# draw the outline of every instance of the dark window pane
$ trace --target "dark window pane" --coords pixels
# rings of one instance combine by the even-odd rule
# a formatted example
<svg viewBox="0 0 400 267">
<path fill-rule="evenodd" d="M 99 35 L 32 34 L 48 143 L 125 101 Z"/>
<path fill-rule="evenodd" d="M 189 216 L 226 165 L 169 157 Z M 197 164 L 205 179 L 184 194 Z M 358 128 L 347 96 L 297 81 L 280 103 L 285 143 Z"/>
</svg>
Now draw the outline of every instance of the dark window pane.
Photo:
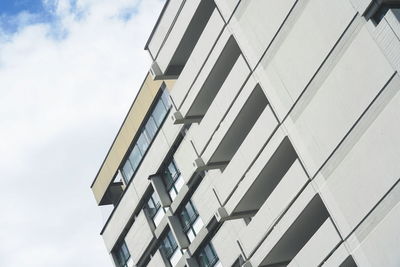
<svg viewBox="0 0 400 267">
<path fill-rule="evenodd" d="M 160 208 L 161 206 L 158 196 L 155 191 L 150 197 L 147 203 L 149 214 L 152 219 L 154 216 Z"/>
<path fill-rule="evenodd" d="M 171 162 L 168 166 L 168 171 L 173 179 L 175 180 L 175 179 L 179 174 L 178 170 L 174 162 L 172 160 Z"/>
<path fill-rule="evenodd" d="M 167 170 L 165 170 L 164 173 L 164 177 L 163 177 L 164 179 L 163 180 L 168 191 L 170 190 L 174 183 L 174 180 L 171 175 L 169 171 Z"/>
<path fill-rule="evenodd" d="M 167 111 L 162 101 L 160 100 L 159 100 L 154 109 L 152 113 L 152 117 L 154 118 L 156 125 L 161 126 L 161 124 L 164 119 L 167 112 Z"/>
<path fill-rule="evenodd" d="M 130 257 L 130 254 L 126 245 L 124 241 L 123 243 L 121 243 L 116 247 L 114 251 L 114 255 L 117 265 L 122 267 L 126 264 Z"/>
<path fill-rule="evenodd" d="M 213 247 L 211 243 L 208 244 L 200 250 L 200 251 L 197 258 L 198 262 L 201 267 L 209 267 L 213 266 L 217 263 L 218 259 L 218 258 Z"/>
<path fill-rule="evenodd" d="M 175 240 L 173 236 L 171 231 L 170 230 L 164 239 L 161 245 L 163 246 L 161 247 L 167 259 L 171 259 L 170 258 L 173 254 L 177 248 L 177 245 Z"/>
<path fill-rule="evenodd" d="M 125 182 L 126 183 L 128 183 L 132 176 L 134 172 L 134 170 L 133 170 L 129 161 L 130 160 L 127 160 L 124 165 L 122 171 Z"/>
<path fill-rule="evenodd" d="M 137 145 L 139 148 L 142 154 L 143 156 L 147 150 L 147 149 L 149 145 L 150 141 L 147 136 L 145 132 L 143 131 L 139 137 L 137 141 Z"/>
<path fill-rule="evenodd" d="M 170 100 L 168 91 L 165 89 L 162 94 L 161 97 L 162 100 L 166 109 L 169 109 L 170 105 L 171 107 L 171 102 Z"/>
<path fill-rule="evenodd" d="M 129 159 L 131 163 L 132 167 L 134 171 L 136 170 L 142 158 L 142 155 L 138 147 L 137 148 L 136 144 L 132 151 L 129 157 Z"/>
<path fill-rule="evenodd" d="M 145 129 L 146 133 L 148 136 L 151 141 L 154 137 L 156 133 L 158 128 L 154 121 L 153 117 L 150 116 L 146 124 Z"/>
<path fill-rule="evenodd" d="M 197 213 L 194 209 L 192 203 L 190 201 L 186 204 L 185 208 L 188 214 L 189 218 L 191 218 L 191 219 L 195 217 L 196 217 Z"/>
</svg>

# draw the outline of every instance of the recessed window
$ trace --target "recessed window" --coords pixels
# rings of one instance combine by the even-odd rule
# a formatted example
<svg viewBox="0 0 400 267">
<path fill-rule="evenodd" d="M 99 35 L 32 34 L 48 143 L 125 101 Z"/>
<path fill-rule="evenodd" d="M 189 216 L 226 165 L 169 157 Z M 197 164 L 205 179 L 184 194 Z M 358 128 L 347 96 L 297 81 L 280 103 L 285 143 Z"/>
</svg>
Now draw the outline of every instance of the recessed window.
<svg viewBox="0 0 400 267">
<path fill-rule="evenodd" d="M 131 257 L 128 249 L 125 242 L 121 242 L 114 248 L 113 253 L 113 257 L 117 267 L 128 267 L 132 266 L 131 261 Z"/>
<path fill-rule="evenodd" d="M 173 201 L 184 184 L 184 181 L 178 168 L 176 164 L 172 159 L 171 161 L 167 163 L 165 168 L 163 172 L 163 180 L 167 190 L 171 199 Z"/>
<path fill-rule="evenodd" d="M 182 225 L 183 229 L 187 236 L 190 241 L 191 242 L 192 242 L 203 226 L 203 223 L 195 207 L 191 201 L 189 201 L 179 213 L 179 218 Z"/>
<path fill-rule="evenodd" d="M 219 261 L 219 259 L 215 251 L 213 245 L 212 247 L 211 241 L 204 246 L 202 248 L 198 253 L 197 258 L 196 256 L 199 266 L 202 267 L 207 267 L 222 266 L 222 265 Z"/>
<path fill-rule="evenodd" d="M 157 227 L 161 221 L 165 213 L 164 209 L 161 207 L 161 203 L 158 196 L 156 192 L 153 192 L 149 198 L 149 199 L 147 202 L 147 208 L 149 216 L 153 221 L 155 226 Z"/>
<path fill-rule="evenodd" d="M 177 243 L 171 231 L 170 230 L 162 241 L 160 245 L 160 248 L 162 252 L 165 257 L 170 263 L 174 267 L 179 261 L 182 255 L 181 251 L 178 247 Z"/>
</svg>

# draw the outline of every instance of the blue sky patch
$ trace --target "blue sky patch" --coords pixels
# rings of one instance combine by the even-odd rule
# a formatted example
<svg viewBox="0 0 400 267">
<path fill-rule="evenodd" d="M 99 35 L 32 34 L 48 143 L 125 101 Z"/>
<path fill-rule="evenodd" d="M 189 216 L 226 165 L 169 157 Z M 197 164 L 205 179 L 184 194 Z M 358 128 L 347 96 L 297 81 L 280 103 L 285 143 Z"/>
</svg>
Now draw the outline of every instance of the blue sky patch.
<svg viewBox="0 0 400 267">
<path fill-rule="evenodd" d="M 47 10 L 44 6 L 41 0 L 0 0 L 0 30 L 7 33 L 13 33 L 17 31 L 22 27 L 29 24 L 51 22 L 54 18 L 50 10 Z"/>
</svg>

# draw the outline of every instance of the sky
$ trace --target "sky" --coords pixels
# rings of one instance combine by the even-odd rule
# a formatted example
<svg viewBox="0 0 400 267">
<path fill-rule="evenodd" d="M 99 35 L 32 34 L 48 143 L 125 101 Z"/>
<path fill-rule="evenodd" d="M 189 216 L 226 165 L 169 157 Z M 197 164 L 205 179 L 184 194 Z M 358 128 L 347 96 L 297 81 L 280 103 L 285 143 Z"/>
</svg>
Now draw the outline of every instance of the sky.
<svg viewBox="0 0 400 267">
<path fill-rule="evenodd" d="M 112 266 L 111 262 L 99 233 L 104 224 L 104 215 L 97 206 L 91 191 L 90 186 L 150 66 L 150 56 L 142 49 L 164 4 L 164 0 L 0 0 L 0 199 L 1 205 L 0 228 L 0 267 L 103 267 Z"/>
</svg>

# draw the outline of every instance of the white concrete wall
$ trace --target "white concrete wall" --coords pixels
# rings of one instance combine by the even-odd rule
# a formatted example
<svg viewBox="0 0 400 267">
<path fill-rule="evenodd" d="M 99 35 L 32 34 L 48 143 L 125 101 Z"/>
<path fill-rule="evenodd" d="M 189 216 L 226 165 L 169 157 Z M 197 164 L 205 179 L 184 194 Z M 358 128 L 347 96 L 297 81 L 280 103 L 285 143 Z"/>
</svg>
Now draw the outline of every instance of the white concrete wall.
<svg viewBox="0 0 400 267">
<path fill-rule="evenodd" d="M 298 153 L 303 160 L 306 168 L 312 177 L 318 169 L 348 132 L 378 93 L 382 89 L 394 72 L 394 71 L 366 29 L 364 27 L 359 33 L 321 86 L 303 109 L 297 111 L 299 115 L 295 118 L 291 118 L 293 122 L 294 126 L 289 126 L 289 133 L 295 146 L 298 144 L 301 148 Z"/>
<path fill-rule="evenodd" d="M 294 0 L 282 0 L 278 1 L 270 0 L 255 0 L 251 1 L 241 1 L 230 22 L 230 26 L 232 27 L 235 36 L 241 48 L 251 67 L 254 68 L 260 59 L 265 50 L 272 40 L 286 17 L 296 1 Z"/>
<path fill-rule="evenodd" d="M 225 222 L 219 230 L 212 239 L 212 243 L 218 256 L 222 266 L 231 266 L 235 261 L 241 254 L 240 249 L 236 242 L 237 237 L 238 233 L 242 231 L 242 229 L 246 227 L 244 220 L 233 220 Z"/>
<path fill-rule="evenodd" d="M 152 230 L 149 224 L 145 214 L 143 210 L 142 210 L 135 219 L 135 220 L 132 226 L 129 230 L 125 237 L 125 241 L 128 248 L 131 256 L 135 265 L 137 264 L 140 258 L 150 244 L 154 237 Z"/>
</svg>

